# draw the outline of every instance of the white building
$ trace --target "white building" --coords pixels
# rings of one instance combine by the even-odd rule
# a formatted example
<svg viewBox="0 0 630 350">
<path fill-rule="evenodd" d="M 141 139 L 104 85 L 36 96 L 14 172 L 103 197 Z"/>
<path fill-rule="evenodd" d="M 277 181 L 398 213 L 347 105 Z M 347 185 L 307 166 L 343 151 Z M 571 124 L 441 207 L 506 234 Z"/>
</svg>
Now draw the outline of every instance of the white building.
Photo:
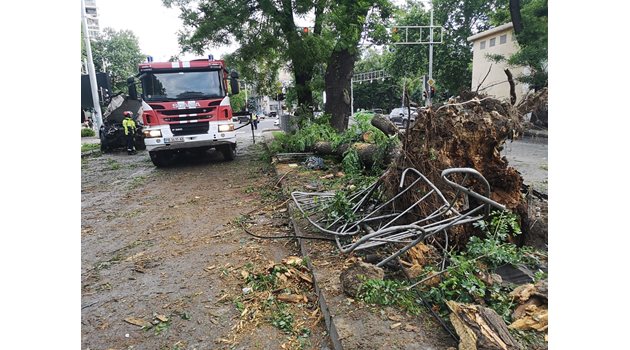
<svg viewBox="0 0 630 350">
<path fill-rule="evenodd" d="M 499 99 L 510 100 L 510 88 L 506 74 L 504 71 L 507 67 L 513 75 L 515 86 L 515 91 L 518 103 L 522 98 L 529 90 L 528 85 L 518 82 L 515 78 L 529 74 L 529 69 L 525 67 L 520 67 L 508 66 L 505 61 L 497 63 L 487 57 L 489 55 L 501 55 L 508 58 L 519 50 L 519 47 L 513 29 L 512 23 L 510 22 L 466 38 L 473 43 L 473 64 L 471 90 L 475 92 L 479 86 L 479 92 Z"/>
</svg>

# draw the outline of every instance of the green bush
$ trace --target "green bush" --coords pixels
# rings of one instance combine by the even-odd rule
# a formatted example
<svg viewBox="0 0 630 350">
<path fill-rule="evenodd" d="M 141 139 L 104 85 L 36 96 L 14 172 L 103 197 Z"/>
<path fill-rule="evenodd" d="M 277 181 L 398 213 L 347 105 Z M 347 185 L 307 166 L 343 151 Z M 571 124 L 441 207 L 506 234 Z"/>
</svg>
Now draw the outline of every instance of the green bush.
<svg viewBox="0 0 630 350">
<path fill-rule="evenodd" d="M 90 137 L 95 136 L 95 131 L 93 129 L 87 128 L 82 128 L 81 131 L 81 137 Z"/>
<path fill-rule="evenodd" d="M 509 236 L 522 234 L 515 214 L 508 211 L 492 213 L 489 219 L 477 222 L 474 226 L 480 229 L 484 233 L 482 237 L 472 236 L 465 249 L 461 252 L 449 254 L 450 266 L 447 273 L 443 274 L 441 282 L 433 288 L 423 288 L 421 295 L 433 304 L 438 305 L 444 316 L 449 312 L 445 304 L 446 300 L 468 303 L 482 303 L 496 311 L 506 322 L 510 322 L 510 316 L 515 303 L 508 295 L 512 288 L 495 283 L 489 286 L 480 276 L 488 274 L 494 268 L 504 264 L 521 264 L 535 268 L 540 262 L 534 257 L 533 250 L 527 247 L 518 247 L 508 241 Z"/>
</svg>

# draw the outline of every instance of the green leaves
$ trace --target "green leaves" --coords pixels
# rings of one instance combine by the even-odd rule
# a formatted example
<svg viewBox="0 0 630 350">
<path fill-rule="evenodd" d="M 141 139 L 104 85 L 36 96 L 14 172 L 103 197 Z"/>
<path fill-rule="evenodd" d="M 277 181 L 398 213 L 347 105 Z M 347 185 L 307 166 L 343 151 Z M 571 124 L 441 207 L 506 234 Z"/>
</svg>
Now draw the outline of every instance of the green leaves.
<svg viewBox="0 0 630 350">
<path fill-rule="evenodd" d="M 385 280 L 371 279 L 363 282 L 358 291 L 357 298 L 368 304 L 372 304 L 384 306 L 397 306 L 411 314 L 416 315 L 420 313 L 420 304 L 414 291 L 406 289 L 408 284 L 405 282 L 400 282 L 392 280 Z"/>
<path fill-rule="evenodd" d="M 138 64 L 144 61 L 145 57 L 140 51 L 138 40 L 134 33 L 129 30 L 125 30 L 117 31 L 111 28 L 105 28 L 102 33 L 92 44 L 93 61 L 97 71 L 106 71 L 111 73 L 113 93 L 127 92 L 127 88 L 126 79 L 136 74 L 138 69 Z"/>
</svg>

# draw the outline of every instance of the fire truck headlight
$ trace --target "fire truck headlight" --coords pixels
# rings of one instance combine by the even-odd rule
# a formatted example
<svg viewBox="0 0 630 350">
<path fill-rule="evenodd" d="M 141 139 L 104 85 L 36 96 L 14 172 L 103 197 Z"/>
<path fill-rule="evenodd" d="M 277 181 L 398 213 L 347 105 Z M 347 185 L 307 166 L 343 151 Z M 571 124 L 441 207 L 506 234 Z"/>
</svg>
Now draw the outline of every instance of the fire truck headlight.
<svg viewBox="0 0 630 350">
<path fill-rule="evenodd" d="M 224 125 L 219 125 L 218 130 L 219 132 L 223 132 L 232 131 L 234 130 L 234 125 L 232 124 L 222 124 Z"/>
<path fill-rule="evenodd" d="M 160 130 L 144 130 L 144 136 L 147 138 L 163 137 Z"/>
</svg>

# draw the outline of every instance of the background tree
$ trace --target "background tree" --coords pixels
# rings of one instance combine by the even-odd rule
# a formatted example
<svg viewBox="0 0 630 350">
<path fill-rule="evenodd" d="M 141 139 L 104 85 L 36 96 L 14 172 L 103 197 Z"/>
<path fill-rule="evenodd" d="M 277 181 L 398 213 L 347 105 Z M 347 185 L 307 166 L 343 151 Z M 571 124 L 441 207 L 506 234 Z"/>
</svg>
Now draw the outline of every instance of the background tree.
<svg viewBox="0 0 630 350">
<path fill-rule="evenodd" d="M 183 52 L 203 53 L 207 47 L 225 45 L 236 42 L 241 45 L 232 56 L 241 61 L 241 69 L 246 66 L 257 66 L 260 62 L 272 67 L 277 60 L 290 61 L 295 80 L 297 97 L 300 104 L 311 106 L 313 101 L 310 85 L 314 65 L 322 60 L 319 36 L 321 32 L 321 16 L 327 0 L 301 1 L 282 0 L 278 1 L 262 0 L 258 1 L 246 0 L 202 0 L 198 1 L 184 0 L 162 0 L 166 7 L 176 6 L 182 11 L 180 17 L 183 21 L 184 28 L 179 34 L 179 42 Z M 301 33 L 295 23 L 295 16 L 302 16 L 312 11 L 315 15 L 315 27 L 312 33 Z M 251 74 L 244 74 L 253 78 L 255 69 L 251 69 Z M 233 64 L 237 65 L 236 59 L 232 59 Z"/>
<path fill-rule="evenodd" d="M 126 78 L 137 74 L 138 64 L 145 60 L 145 56 L 140 51 L 138 40 L 131 30 L 126 30 L 117 31 L 111 28 L 105 28 L 102 34 L 96 37 L 91 44 L 94 64 L 96 71 L 107 72 L 111 74 L 113 93 L 127 92 Z"/>
<path fill-rule="evenodd" d="M 468 37 L 479 32 L 489 29 L 492 25 L 490 18 L 496 11 L 507 7 L 507 3 L 497 0 L 433 0 L 434 16 L 434 25 L 444 27 L 443 43 L 434 45 L 433 66 L 433 78 L 436 82 L 437 97 L 444 99 L 456 94 L 463 89 L 470 89 L 472 76 L 472 43 L 466 41 Z M 412 99 L 420 100 L 422 88 L 419 80 L 423 75 L 428 74 L 428 45 L 398 45 L 393 48 L 394 52 L 387 61 L 388 70 L 398 78 L 408 77 L 412 87 Z M 419 2 L 410 2 L 395 13 L 395 23 L 401 25 L 430 25 L 430 9 Z"/>
<path fill-rule="evenodd" d="M 384 22 L 391 16 L 392 4 L 386 0 L 375 0 L 371 1 L 365 0 L 337 0 L 326 16 L 328 28 L 335 36 L 335 42 L 331 53 L 327 60 L 327 66 L 325 76 L 326 99 L 325 112 L 331 115 L 331 124 L 336 130 L 341 132 L 347 128 L 350 114 L 350 85 L 355 63 L 359 56 L 359 42 L 363 39 L 368 39 L 377 43 L 382 42 L 386 39 L 386 33 Z"/>
<path fill-rule="evenodd" d="M 269 1 L 237 0 L 233 1 L 221 0 L 162 0 L 166 6 L 177 6 L 181 11 L 181 16 L 185 29 L 180 32 L 179 41 L 183 51 L 203 52 L 209 45 L 223 45 L 238 41 L 240 48 L 232 55 L 243 61 L 245 67 L 264 62 L 270 64 L 276 60 L 290 61 L 289 68 L 293 71 L 295 91 L 299 105 L 309 110 L 315 107 L 313 95 L 313 77 L 320 72 L 315 69 L 322 63 L 326 64 L 327 111 L 334 115 L 331 122 L 339 131 L 346 127 L 350 108 L 348 95 L 351 73 L 358 54 L 357 46 L 364 34 L 374 38 L 385 32 L 384 27 L 378 23 L 388 17 L 389 0 L 336 0 L 285 0 Z M 296 26 L 296 17 L 313 15 L 314 25 L 305 30 Z"/>
<path fill-rule="evenodd" d="M 492 17 L 492 21 L 494 25 L 499 25 L 512 21 L 514 26 L 519 49 L 516 53 L 509 57 L 498 56 L 494 59 L 501 60 L 507 60 L 508 64 L 516 66 L 524 66 L 529 68 L 530 74 L 516 77 L 517 80 L 529 84 L 532 89 L 537 90 L 542 88 L 548 86 L 548 73 L 547 69 L 548 57 L 548 4 L 547 0 L 521 0 L 519 1 L 510 1 L 510 10 L 503 8 L 496 12 Z M 520 31 L 516 29 L 519 22 Z M 517 8 L 520 3 L 521 8 Z"/>
<path fill-rule="evenodd" d="M 384 113 L 388 113 L 394 108 L 401 106 L 402 88 L 397 79 L 390 78 L 386 78 L 382 80 L 378 79 L 371 82 L 356 83 L 353 85 L 354 105 L 355 110 L 364 109 L 383 109 Z M 355 73 L 367 72 L 381 70 L 385 70 L 388 58 L 391 54 L 386 51 L 382 53 L 372 49 L 368 49 L 364 53 L 362 58 L 355 65 Z"/>
</svg>

